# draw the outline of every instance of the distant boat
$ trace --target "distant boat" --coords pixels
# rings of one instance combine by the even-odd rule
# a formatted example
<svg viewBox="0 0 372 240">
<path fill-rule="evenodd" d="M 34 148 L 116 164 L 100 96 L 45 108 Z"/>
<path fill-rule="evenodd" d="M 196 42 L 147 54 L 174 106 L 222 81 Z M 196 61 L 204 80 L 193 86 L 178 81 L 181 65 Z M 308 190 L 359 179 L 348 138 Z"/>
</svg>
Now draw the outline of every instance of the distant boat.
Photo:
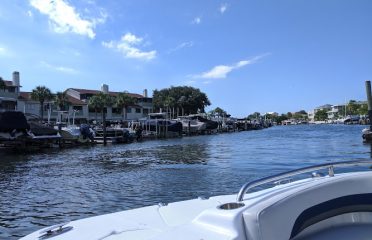
<svg viewBox="0 0 372 240">
<path fill-rule="evenodd" d="M 207 126 L 208 125 L 204 122 L 202 122 L 197 119 L 192 119 L 191 117 L 185 116 L 187 117 L 180 117 L 179 120 L 182 124 L 182 126 L 183 132 L 198 133 L 202 132 L 202 131 L 206 130 Z"/>
<path fill-rule="evenodd" d="M 94 141 L 95 133 L 93 129 L 87 124 L 83 124 L 80 126 L 72 125 L 60 127 L 61 129 L 59 132 L 63 140 L 68 142 L 83 143 L 93 142 Z M 59 127 L 55 126 L 55 129 Z"/>
<path fill-rule="evenodd" d="M 106 127 L 106 141 L 110 143 L 129 143 L 133 142 L 134 138 L 133 134 L 131 134 L 129 130 L 125 128 L 110 127 Z M 94 141 L 98 143 L 103 143 L 104 141 L 104 132 L 102 128 L 96 128 L 95 131 Z"/>
<path fill-rule="evenodd" d="M 139 121 L 144 125 L 144 129 L 147 129 L 148 131 L 155 132 L 165 131 L 178 133 L 182 132 L 183 127 L 181 122 L 174 120 L 167 119 L 167 114 L 165 113 L 149 113 L 148 118 L 142 119 Z"/>
<path fill-rule="evenodd" d="M 208 119 L 202 116 L 198 115 L 192 115 L 191 114 L 190 119 L 197 120 L 206 124 L 206 130 L 214 130 L 218 128 L 218 122 L 211 120 Z"/>
</svg>

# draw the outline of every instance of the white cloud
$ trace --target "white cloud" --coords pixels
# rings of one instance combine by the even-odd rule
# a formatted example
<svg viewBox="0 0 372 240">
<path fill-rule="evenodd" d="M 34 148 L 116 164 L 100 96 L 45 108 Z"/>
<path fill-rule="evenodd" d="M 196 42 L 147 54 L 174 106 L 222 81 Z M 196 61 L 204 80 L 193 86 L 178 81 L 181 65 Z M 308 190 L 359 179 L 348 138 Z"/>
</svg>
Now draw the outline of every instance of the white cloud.
<svg viewBox="0 0 372 240">
<path fill-rule="evenodd" d="M 214 67 L 210 70 L 200 74 L 192 76 L 195 78 L 210 79 L 221 79 L 226 78 L 228 74 L 234 70 L 236 70 L 247 65 L 253 64 L 257 62 L 259 60 L 268 55 L 270 54 L 268 53 L 262 55 L 256 56 L 247 60 L 242 60 L 234 64 L 230 65 L 219 65 Z"/>
<path fill-rule="evenodd" d="M 190 42 L 183 42 L 174 48 L 173 48 L 169 50 L 168 49 L 168 54 L 172 53 L 173 52 L 177 51 L 184 48 L 189 48 L 194 46 L 194 42 L 192 41 L 188 41 Z"/>
<path fill-rule="evenodd" d="M 219 10 L 221 10 L 219 11 L 223 14 L 227 9 L 228 5 L 225 3 L 221 5 Z"/>
<path fill-rule="evenodd" d="M 33 13 L 29 10 L 28 9 L 27 14 L 28 16 L 32 18 L 33 17 Z"/>
<path fill-rule="evenodd" d="M 42 61 L 40 62 L 41 66 L 51 69 L 55 71 L 57 71 L 70 74 L 77 74 L 78 72 L 78 71 L 72 68 L 68 67 L 60 66 L 56 66 L 48 63 L 44 61 Z"/>
<path fill-rule="evenodd" d="M 120 41 L 116 41 L 102 42 L 103 47 L 114 49 L 122 53 L 124 57 L 129 58 L 145 60 L 151 60 L 155 58 L 157 53 L 155 50 L 148 51 L 144 51 L 139 48 L 142 47 L 146 44 L 143 44 L 143 38 L 138 37 L 133 34 L 129 33 L 127 33 L 121 37 Z"/>
<path fill-rule="evenodd" d="M 0 54 L 3 53 L 5 53 L 6 50 L 4 49 L 6 48 L 0 47 Z"/>
<path fill-rule="evenodd" d="M 72 32 L 81 35 L 87 36 L 92 39 L 95 37 L 94 29 L 96 25 L 104 23 L 107 16 L 104 12 L 101 12 L 100 16 L 95 18 L 89 19 L 83 19 L 73 6 L 70 6 L 69 3 L 64 0 L 30 0 L 30 4 L 35 8 L 40 11 L 40 13 L 47 15 L 49 18 L 49 24 L 55 32 L 59 33 L 63 33 Z"/>
<path fill-rule="evenodd" d="M 194 24 L 200 24 L 201 22 L 201 17 L 195 17 L 192 22 Z"/>
</svg>

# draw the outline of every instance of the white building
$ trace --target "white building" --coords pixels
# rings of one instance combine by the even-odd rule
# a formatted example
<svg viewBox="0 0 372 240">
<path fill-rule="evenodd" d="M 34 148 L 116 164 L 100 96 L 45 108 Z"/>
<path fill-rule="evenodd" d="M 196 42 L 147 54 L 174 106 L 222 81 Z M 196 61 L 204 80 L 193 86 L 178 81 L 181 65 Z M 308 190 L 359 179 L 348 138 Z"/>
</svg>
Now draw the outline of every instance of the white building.
<svg viewBox="0 0 372 240">
<path fill-rule="evenodd" d="M 103 84 L 100 90 L 82 89 L 74 88 L 70 88 L 66 90 L 66 92 L 70 99 L 80 103 L 78 106 L 73 106 L 73 109 L 81 111 L 82 113 L 81 115 L 77 115 L 77 119 L 81 118 L 89 120 L 93 120 L 96 119 L 96 112 L 94 108 L 89 107 L 89 99 L 94 96 L 102 92 L 109 94 L 110 96 L 117 97 L 120 92 L 115 92 L 109 91 L 109 85 Z M 126 112 L 126 120 L 137 120 L 146 117 L 148 114 L 153 112 L 152 98 L 148 98 L 147 91 L 145 88 L 143 95 L 132 93 L 126 92 L 128 95 L 136 99 L 136 104 L 127 107 Z M 120 109 L 114 105 L 114 106 L 106 108 L 106 120 L 123 120 L 123 113 L 124 109 Z M 101 120 L 101 113 L 99 113 L 97 117 L 97 121 Z"/>
<path fill-rule="evenodd" d="M 13 72 L 13 77 L 12 81 L 4 80 L 5 88 L 0 90 L 0 112 L 4 111 L 15 110 L 23 112 L 29 117 L 40 118 L 41 116 L 41 110 L 39 101 L 36 101 L 31 98 L 31 92 L 20 92 L 20 77 L 19 72 Z M 100 90 L 70 88 L 66 90 L 68 107 L 64 112 L 64 118 L 71 118 L 75 115 L 76 122 L 85 122 L 96 118 L 95 110 L 89 107 L 89 98 L 101 92 L 105 92 L 111 96 L 116 97 L 121 92 L 115 92 L 109 91 L 108 85 L 103 84 Z M 152 98 L 148 97 L 147 91 L 145 88 L 143 95 L 131 93 L 126 93 L 136 99 L 136 104 L 127 107 L 127 120 L 137 120 L 146 117 L 148 114 L 153 112 Z M 56 121 L 58 117 L 60 110 L 53 99 L 45 102 L 43 107 L 44 109 L 44 120 L 50 119 L 52 121 Z M 123 109 L 120 109 L 115 106 L 106 108 L 106 120 L 123 120 Z M 97 120 L 101 121 L 101 114 L 97 113 Z"/>
<path fill-rule="evenodd" d="M 12 75 L 12 80 L 5 80 L 3 79 L 5 86 L 3 89 L 0 89 L 0 112 L 4 111 L 13 110 L 17 110 L 17 100 L 20 94 L 20 87 L 21 89 L 19 78 L 19 72 L 14 71 Z"/>
</svg>

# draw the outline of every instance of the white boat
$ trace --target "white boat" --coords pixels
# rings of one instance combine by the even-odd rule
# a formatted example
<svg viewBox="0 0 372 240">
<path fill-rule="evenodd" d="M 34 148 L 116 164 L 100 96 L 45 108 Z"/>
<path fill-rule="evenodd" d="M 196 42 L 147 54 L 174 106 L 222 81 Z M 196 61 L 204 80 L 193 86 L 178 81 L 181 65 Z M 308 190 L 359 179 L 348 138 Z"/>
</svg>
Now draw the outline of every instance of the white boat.
<svg viewBox="0 0 372 240">
<path fill-rule="evenodd" d="M 194 133 L 199 133 L 207 129 L 207 124 L 204 122 L 199 121 L 198 119 L 194 119 L 187 117 L 180 117 L 178 121 L 180 121 L 182 124 L 182 128 L 183 132 L 189 133 L 187 132 Z"/>
<path fill-rule="evenodd" d="M 299 169 L 268 177 L 244 184 L 237 195 L 229 195 L 195 199 L 167 204 L 162 204 L 83 219 L 53 226 L 35 232 L 21 239 L 24 240 L 48 239 L 57 240 L 146 240 L 272 240 L 286 240 L 335 239 L 339 240 L 348 239 L 371 239 L 372 233 L 372 172 L 368 168 L 364 171 L 335 174 L 334 169 L 340 167 L 353 167 L 357 165 L 372 165 L 371 161 L 361 160 L 355 161 L 330 163 Z M 312 171 L 311 177 L 290 182 L 289 177 L 295 177 Z M 276 182 L 276 186 L 252 192 L 254 189 L 263 185 Z M 322 171 L 328 173 L 324 176 L 320 175 Z"/>
</svg>

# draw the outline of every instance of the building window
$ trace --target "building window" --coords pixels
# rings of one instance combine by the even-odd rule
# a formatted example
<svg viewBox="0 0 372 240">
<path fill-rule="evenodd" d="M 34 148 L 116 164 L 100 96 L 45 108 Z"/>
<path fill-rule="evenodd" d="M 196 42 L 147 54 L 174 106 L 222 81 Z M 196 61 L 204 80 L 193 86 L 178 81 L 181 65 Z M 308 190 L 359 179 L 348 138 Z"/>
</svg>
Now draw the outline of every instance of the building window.
<svg viewBox="0 0 372 240">
<path fill-rule="evenodd" d="M 83 109 L 83 107 L 81 106 L 73 106 L 73 110 L 75 110 L 82 111 Z"/>
<path fill-rule="evenodd" d="M 89 107 L 89 113 L 95 113 L 97 110 L 97 113 L 101 113 L 101 109 L 99 108 L 95 109 L 91 107 Z"/>
<path fill-rule="evenodd" d="M 147 115 L 149 113 L 149 109 L 145 108 L 143 110 L 143 114 Z"/>
<path fill-rule="evenodd" d="M 136 108 L 136 113 L 141 113 L 141 109 L 140 108 Z"/>
<path fill-rule="evenodd" d="M 132 110 L 129 106 L 126 111 L 128 112 L 126 113 L 131 113 L 132 111 Z"/>
<path fill-rule="evenodd" d="M 112 113 L 117 114 L 121 114 L 121 109 L 119 108 L 112 108 Z"/>
</svg>

